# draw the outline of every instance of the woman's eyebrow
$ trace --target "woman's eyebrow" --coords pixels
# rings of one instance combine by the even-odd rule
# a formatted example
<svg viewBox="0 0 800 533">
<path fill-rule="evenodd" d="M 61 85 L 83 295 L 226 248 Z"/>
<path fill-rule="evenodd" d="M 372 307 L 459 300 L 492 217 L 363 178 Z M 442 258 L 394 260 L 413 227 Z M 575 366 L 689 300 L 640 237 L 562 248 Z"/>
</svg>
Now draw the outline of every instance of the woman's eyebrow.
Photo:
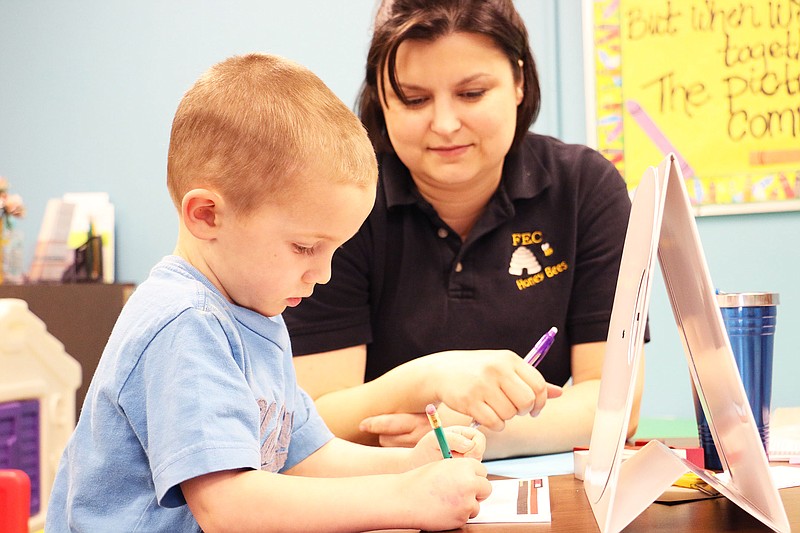
<svg viewBox="0 0 800 533">
<path fill-rule="evenodd" d="M 488 77 L 491 75 L 487 73 L 477 73 L 464 78 L 456 83 L 455 86 L 459 86 L 467 84 L 477 80 L 484 77 Z M 398 85 L 403 91 L 410 90 L 426 90 L 426 87 L 410 83 L 403 83 L 398 80 Z"/>
</svg>

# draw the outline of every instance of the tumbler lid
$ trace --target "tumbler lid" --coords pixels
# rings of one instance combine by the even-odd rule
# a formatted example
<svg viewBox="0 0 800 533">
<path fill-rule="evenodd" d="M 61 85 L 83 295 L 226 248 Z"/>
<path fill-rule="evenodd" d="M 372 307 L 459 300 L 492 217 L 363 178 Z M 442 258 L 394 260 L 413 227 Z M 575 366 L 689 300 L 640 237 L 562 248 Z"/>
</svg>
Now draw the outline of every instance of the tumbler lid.
<svg viewBox="0 0 800 533">
<path fill-rule="evenodd" d="M 779 304 L 779 294 L 768 292 L 744 292 L 742 293 L 718 293 L 716 297 L 719 306 L 727 308 L 734 307 L 748 307 L 771 306 Z"/>
</svg>

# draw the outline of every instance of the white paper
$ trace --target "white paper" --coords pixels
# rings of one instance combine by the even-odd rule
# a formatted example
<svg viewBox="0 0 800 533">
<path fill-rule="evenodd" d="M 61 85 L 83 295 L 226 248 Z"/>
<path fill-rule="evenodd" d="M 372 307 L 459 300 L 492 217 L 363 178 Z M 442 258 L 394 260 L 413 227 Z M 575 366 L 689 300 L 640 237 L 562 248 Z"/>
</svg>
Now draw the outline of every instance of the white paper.
<svg viewBox="0 0 800 533">
<path fill-rule="evenodd" d="M 770 461 L 789 461 L 793 458 L 800 458 L 800 407 L 785 407 L 778 408 L 772 413 L 770 423 L 769 446 L 768 454 Z"/>
<path fill-rule="evenodd" d="M 491 480 L 493 490 L 490 496 L 482 502 L 479 514 L 467 522 L 472 523 L 542 523 L 551 521 L 549 485 L 547 476 L 538 478 L 497 480 Z"/>
<path fill-rule="evenodd" d="M 37 241 L 34 257 L 30 270 L 29 277 L 32 282 L 47 281 L 61 281 L 64 270 L 74 261 L 74 251 L 67 245 L 71 223 L 75 208 L 74 204 L 68 203 L 58 199 L 50 199 L 47 204 Z"/>
</svg>

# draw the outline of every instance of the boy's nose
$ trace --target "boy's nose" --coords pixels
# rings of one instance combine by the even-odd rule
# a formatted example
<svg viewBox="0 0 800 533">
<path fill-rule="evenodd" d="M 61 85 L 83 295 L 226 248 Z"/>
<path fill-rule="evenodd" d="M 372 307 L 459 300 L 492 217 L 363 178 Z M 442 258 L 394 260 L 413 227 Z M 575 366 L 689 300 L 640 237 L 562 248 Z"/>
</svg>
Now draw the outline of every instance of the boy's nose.
<svg viewBox="0 0 800 533">
<path fill-rule="evenodd" d="M 303 275 L 303 281 L 310 284 L 325 284 L 329 282 L 331 277 L 331 265 L 330 261 L 324 261 L 309 270 Z"/>
</svg>

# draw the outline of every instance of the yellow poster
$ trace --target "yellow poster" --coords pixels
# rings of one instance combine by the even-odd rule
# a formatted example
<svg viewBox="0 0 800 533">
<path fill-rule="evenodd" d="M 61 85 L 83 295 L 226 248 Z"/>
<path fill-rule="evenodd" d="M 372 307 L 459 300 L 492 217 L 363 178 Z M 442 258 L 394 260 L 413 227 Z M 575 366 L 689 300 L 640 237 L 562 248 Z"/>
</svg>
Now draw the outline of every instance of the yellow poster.
<svg viewBox="0 0 800 533">
<path fill-rule="evenodd" d="M 796 209 L 800 196 L 800 0 L 619 0 L 594 2 L 594 30 L 598 148 L 617 165 L 632 188 L 647 167 L 656 165 L 669 152 L 676 153 L 695 206 L 750 205 L 750 211 Z"/>
</svg>

